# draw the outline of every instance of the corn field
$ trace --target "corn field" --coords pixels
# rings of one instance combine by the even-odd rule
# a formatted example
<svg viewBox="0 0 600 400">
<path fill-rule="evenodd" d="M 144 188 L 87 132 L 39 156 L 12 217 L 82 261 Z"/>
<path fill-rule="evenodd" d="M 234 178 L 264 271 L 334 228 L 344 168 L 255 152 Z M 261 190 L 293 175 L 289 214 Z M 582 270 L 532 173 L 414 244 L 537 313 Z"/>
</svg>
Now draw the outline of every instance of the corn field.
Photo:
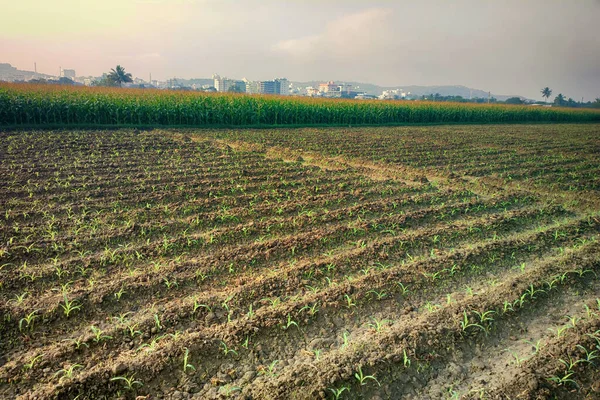
<svg viewBox="0 0 600 400">
<path fill-rule="evenodd" d="M 480 104 L 391 101 L 377 101 L 297 98 L 270 96 L 252 96 L 241 94 L 205 94 L 192 92 L 127 89 L 71 87 L 66 88 L 58 86 L 2 83 L 0 87 L 0 126 L 38 126 L 43 125 L 66 126 L 115 125 L 146 126 L 216 126 L 307 125 L 369 125 L 435 123 L 509 123 L 532 122 L 600 122 L 600 113 L 592 110 Z"/>
</svg>

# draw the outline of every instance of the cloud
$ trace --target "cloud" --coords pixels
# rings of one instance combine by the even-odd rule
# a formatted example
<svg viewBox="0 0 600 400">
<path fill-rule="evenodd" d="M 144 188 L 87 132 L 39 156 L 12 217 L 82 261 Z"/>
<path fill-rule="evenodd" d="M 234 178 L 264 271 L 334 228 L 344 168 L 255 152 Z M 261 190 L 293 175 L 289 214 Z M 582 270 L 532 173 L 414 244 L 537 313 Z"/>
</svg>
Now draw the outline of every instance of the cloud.
<svg viewBox="0 0 600 400">
<path fill-rule="evenodd" d="M 328 23 L 322 33 L 298 38 L 279 41 L 273 46 L 273 50 L 286 55 L 303 58 L 322 59 L 334 58 L 338 59 L 363 55 L 370 52 L 381 44 L 392 15 L 392 10 L 385 8 L 371 8 L 359 12 L 343 16 Z"/>
</svg>

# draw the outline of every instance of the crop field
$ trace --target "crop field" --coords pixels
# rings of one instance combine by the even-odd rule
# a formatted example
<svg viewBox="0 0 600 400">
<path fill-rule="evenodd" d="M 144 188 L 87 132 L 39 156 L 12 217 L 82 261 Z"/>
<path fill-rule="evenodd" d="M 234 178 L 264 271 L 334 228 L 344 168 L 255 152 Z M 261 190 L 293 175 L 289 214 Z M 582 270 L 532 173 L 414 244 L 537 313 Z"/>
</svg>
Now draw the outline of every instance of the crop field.
<svg viewBox="0 0 600 400">
<path fill-rule="evenodd" d="M 193 92 L 138 89 L 70 87 L 47 85 L 17 84 L 0 83 L 0 125 L 22 129 L 26 127 L 84 127 L 113 126 L 156 127 L 165 126 L 220 127 L 237 126 L 254 127 L 258 126 L 371 125 L 427 124 L 436 123 L 494 123 L 553 122 L 600 122 L 600 111 L 592 109 L 520 106 L 500 104 L 480 104 L 415 101 L 398 101 L 323 99 L 282 96 L 251 96 L 243 94 L 208 94 Z"/>
<path fill-rule="evenodd" d="M 197 129 L 14 131 L 0 133 L 0 398 L 35 399 L 222 399 L 534 399 L 538 398 L 587 399 L 600 397 L 600 124 L 535 125 L 466 125 L 426 127 L 316 128 L 201 130 Z"/>
</svg>

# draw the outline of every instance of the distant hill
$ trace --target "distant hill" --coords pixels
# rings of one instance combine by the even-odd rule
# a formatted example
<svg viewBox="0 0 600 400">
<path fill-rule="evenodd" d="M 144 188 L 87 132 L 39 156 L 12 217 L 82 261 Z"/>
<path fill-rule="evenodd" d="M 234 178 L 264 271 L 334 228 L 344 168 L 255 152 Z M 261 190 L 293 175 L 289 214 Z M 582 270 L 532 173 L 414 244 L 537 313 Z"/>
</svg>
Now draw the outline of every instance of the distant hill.
<svg viewBox="0 0 600 400">
<path fill-rule="evenodd" d="M 478 89 L 474 89 L 459 85 L 449 86 L 451 85 L 435 86 L 417 86 L 413 85 L 401 86 L 380 86 L 367 83 L 338 81 L 349 84 L 361 91 L 371 95 L 380 95 L 384 90 L 401 89 L 406 92 L 410 92 L 413 96 L 420 96 L 438 93 L 443 96 L 461 96 L 466 99 L 473 98 L 488 98 L 488 92 Z M 292 85 L 303 88 L 309 86 L 316 87 L 324 81 L 310 81 L 308 82 L 292 82 Z M 492 97 L 502 101 L 512 97 L 524 97 L 517 95 L 501 95 L 492 93 Z"/>
<path fill-rule="evenodd" d="M 35 78 L 43 78 L 45 79 L 52 78 L 52 76 L 31 71 L 20 70 L 7 63 L 0 63 L 0 80 L 9 81 L 18 81 L 29 80 Z"/>
</svg>

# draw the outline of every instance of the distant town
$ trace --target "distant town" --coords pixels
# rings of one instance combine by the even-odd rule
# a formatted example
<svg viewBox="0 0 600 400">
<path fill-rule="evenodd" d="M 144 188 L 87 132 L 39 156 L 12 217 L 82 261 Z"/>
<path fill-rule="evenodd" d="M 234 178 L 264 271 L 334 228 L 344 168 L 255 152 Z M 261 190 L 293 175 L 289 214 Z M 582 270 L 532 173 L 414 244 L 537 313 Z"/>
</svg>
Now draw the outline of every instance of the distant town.
<svg viewBox="0 0 600 400">
<path fill-rule="evenodd" d="M 255 81 L 244 78 L 240 80 L 221 76 L 215 73 L 211 78 L 188 79 L 176 78 L 164 80 L 154 80 L 150 74 L 147 80 L 137 77 L 130 82 L 122 84 L 122 87 L 131 88 L 198 91 L 205 92 L 220 92 L 290 96 L 297 96 L 375 100 L 420 100 L 489 103 L 503 102 L 509 104 L 521 104 L 551 106 L 584 107 L 600 107 L 600 98 L 592 102 L 577 101 L 562 94 L 558 94 L 553 101 L 548 102 L 551 92 L 550 88 L 543 88 L 542 95 L 547 101 L 538 101 L 515 95 L 493 95 L 489 92 L 462 86 L 409 86 L 413 90 L 398 88 L 386 88 L 375 85 L 333 81 L 319 82 L 292 82 L 285 78 L 275 78 L 271 80 Z M 0 81 L 90 86 L 102 86 L 106 80 L 107 74 L 98 77 L 78 75 L 74 69 L 58 67 L 56 75 L 38 73 L 36 64 L 33 71 L 20 70 L 8 63 L 0 63 Z"/>
<path fill-rule="evenodd" d="M 385 90 L 377 96 L 363 91 L 350 84 L 331 81 L 321 83 L 317 86 L 306 86 L 302 87 L 296 86 L 285 78 L 279 78 L 263 81 L 252 81 L 245 78 L 241 80 L 231 79 L 214 73 L 209 83 L 207 79 L 186 80 L 173 78 L 164 81 L 149 79 L 134 78 L 132 83 L 124 83 L 122 87 L 190 90 L 210 92 L 234 92 L 252 94 L 293 95 L 317 97 L 342 98 L 389 99 L 410 98 L 410 92 L 405 92 L 400 89 Z M 103 77 L 79 76 L 74 69 L 70 69 L 59 67 L 59 75 L 55 76 L 38 73 L 37 71 L 22 71 L 6 63 L 0 65 L 0 80 L 10 82 L 28 82 L 39 83 L 43 81 L 51 83 L 57 83 L 93 86 L 102 81 Z"/>
</svg>

